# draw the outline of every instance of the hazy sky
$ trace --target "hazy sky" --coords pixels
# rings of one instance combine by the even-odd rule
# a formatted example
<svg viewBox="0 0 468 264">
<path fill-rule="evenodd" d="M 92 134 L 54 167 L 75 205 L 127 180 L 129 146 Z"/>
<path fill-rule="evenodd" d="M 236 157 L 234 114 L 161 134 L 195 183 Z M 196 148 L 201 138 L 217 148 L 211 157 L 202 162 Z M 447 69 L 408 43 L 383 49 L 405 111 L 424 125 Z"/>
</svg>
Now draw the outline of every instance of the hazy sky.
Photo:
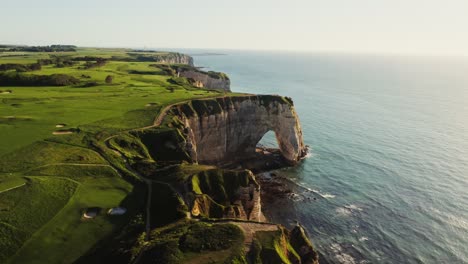
<svg viewBox="0 0 468 264">
<path fill-rule="evenodd" d="M 39 45 L 58 43 L 85 46 L 110 46 L 131 47 L 249 49 L 325 51 L 443 54 L 461 54 L 468 55 L 468 0 L 247 0 L 218 1 L 214 0 L 133 0 L 129 1 L 115 0 L 0 0 L 0 43 Z"/>
</svg>

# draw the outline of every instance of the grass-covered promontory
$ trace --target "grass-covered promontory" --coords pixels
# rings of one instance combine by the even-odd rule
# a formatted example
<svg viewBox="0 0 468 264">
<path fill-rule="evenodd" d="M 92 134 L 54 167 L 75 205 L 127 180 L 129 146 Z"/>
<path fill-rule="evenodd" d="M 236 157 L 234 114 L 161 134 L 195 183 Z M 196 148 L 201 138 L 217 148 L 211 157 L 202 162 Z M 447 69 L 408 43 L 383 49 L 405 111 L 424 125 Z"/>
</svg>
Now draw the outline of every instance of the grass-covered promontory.
<svg viewBox="0 0 468 264">
<path fill-rule="evenodd" d="M 67 45 L 58 45 L 43 47 L 20 47 L 0 45 L 0 263 L 197 263 L 247 263 L 246 243 L 253 238 L 237 222 L 217 222 L 213 217 L 220 217 L 236 195 L 236 188 L 257 184 L 251 174 L 241 170 L 227 171 L 213 166 L 193 164 L 189 156 L 178 144 L 184 140 L 176 117 L 167 112 L 173 104 L 186 103 L 189 109 L 204 108 L 190 102 L 195 99 L 210 99 L 203 104 L 219 104 L 213 98 L 245 95 L 199 88 L 186 78 L 178 76 L 177 72 L 194 66 L 192 57 L 177 53 L 116 49 L 81 48 Z M 191 202 L 199 196 L 212 205 L 213 213 L 202 214 L 194 220 L 190 214 Z M 275 239 L 259 235 L 254 241 L 266 241 L 257 248 L 258 263 L 270 261 L 260 256 L 275 246 Z M 275 229 L 277 225 L 257 223 L 259 229 Z M 219 78 L 228 78 L 222 73 L 206 73 Z M 123 214 L 112 214 L 114 208 L 124 209 Z"/>
</svg>

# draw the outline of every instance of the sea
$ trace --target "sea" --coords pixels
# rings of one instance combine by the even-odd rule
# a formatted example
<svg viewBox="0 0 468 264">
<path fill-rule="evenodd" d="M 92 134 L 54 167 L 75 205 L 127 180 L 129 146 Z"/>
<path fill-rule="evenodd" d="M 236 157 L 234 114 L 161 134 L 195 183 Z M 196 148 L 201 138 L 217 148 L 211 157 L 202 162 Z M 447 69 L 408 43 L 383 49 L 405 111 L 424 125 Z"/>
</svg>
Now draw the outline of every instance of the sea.
<svg viewBox="0 0 468 264">
<path fill-rule="evenodd" d="M 196 65 L 208 70 L 225 72 L 230 76 L 232 91 L 262 94 L 277 94 L 292 97 L 301 122 L 305 144 L 310 145 L 310 154 L 296 167 L 276 172 L 290 181 L 294 192 L 282 206 L 277 207 L 273 221 L 289 224 L 299 221 L 306 229 L 314 245 L 320 251 L 322 263 L 468 263 L 468 57 L 433 57 L 401 55 L 377 55 L 219 50 L 178 50 L 193 56 Z M 264 144 L 277 145 L 273 134 L 269 133 L 262 140 Z"/>
</svg>

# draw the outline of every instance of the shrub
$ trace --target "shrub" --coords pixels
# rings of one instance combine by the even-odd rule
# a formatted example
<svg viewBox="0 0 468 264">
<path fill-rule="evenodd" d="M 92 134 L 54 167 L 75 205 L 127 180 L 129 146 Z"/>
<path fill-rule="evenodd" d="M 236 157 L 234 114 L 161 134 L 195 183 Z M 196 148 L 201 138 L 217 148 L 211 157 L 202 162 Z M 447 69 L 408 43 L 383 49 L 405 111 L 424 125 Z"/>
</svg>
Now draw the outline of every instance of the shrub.
<svg viewBox="0 0 468 264">
<path fill-rule="evenodd" d="M 86 64 L 85 62 L 84 67 L 86 69 L 97 68 L 95 67 L 100 67 L 104 66 L 107 62 L 107 60 L 102 58 L 96 58 L 96 60 L 97 61 L 93 62 L 89 60 L 86 60 Z"/>
<path fill-rule="evenodd" d="M 112 75 L 108 75 L 105 79 L 105 81 L 107 84 L 111 84 L 113 81 L 113 76 Z"/>
<path fill-rule="evenodd" d="M 29 52 L 75 52 L 76 50 L 76 46 L 72 45 L 52 45 L 50 46 L 16 46 L 9 49 L 9 51 L 16 52 L 14 51 Z"/>
<path fill-rule="evenodd" d="M 7 73 L 5 74 L 0 74 L 0 84 L 4 85 L 13 86 L 61 86 L 74 85 L 80 83 L 79 79 L 75 78 L 75 77 L 64 74 L 42 75 L 27 75 L 19 73 Z"/>
<path fill-rule="evenodd" d="M 206 250 L 210 250 L 214 251 L 227 249 L 233 246 L 239 241 L 243 239 L 243 234 L 239 227 L 229 224 L 209 225 L 205 223 L 197 223 L 192 225 L 189 230 L 185 235 L 181 237 L 179 242 L 182 250 L 183 251 L 200 252 Z"/>
<path fill-rule="evenodd" d="M 31 64 L 16 64 L 11 63 L 7 64 L 0 64 L 0 71 L 16 70 L 18 72 L 25 72 L 32 71 L 41 70 L 41 64 L 37 63 Z"/>
</svg>

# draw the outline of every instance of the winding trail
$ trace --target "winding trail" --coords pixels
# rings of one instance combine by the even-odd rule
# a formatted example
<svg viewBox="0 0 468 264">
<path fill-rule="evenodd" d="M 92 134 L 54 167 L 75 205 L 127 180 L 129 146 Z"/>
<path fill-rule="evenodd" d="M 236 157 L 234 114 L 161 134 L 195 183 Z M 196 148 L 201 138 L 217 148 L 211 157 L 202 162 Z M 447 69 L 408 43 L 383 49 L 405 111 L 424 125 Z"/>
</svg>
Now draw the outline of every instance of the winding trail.
<svg viewBox="0 0 468 264">
<path fill-rule="evenodd" d="M 149 241 L 150 237 L 150 233 L 151 227 L 150 223 L 151 219 L 150 220 L 151 206 L 152 188 L 152 182 L 148 180 L 145 179 L 145 183 L 147 184 L 148 188 L 147 202 L 146 211 L 146 223 L 145 227 L 146 235 L 146 241 Z"/>
<path fill-rule="evenodd" d="M 23 183 L 23 184 L 13 187 L 7 189 L 2 191 L 0 191 L 0 195 L 2 193 L 16 189 L 26 185 L 26 183 Z"/>
</svg>

